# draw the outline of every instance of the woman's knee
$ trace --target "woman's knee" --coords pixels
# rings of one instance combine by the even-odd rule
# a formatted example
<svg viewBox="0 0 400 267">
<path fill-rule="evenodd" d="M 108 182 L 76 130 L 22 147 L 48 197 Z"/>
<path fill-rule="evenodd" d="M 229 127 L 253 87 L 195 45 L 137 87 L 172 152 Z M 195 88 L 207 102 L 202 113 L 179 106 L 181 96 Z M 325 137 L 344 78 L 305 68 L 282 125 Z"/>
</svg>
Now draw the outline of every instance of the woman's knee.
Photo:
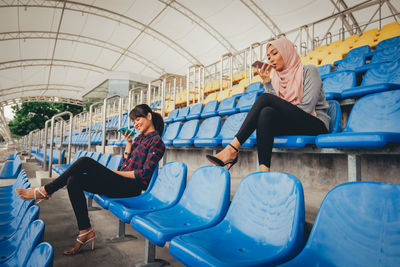
<svg viewBox="0 0 400 267">
<path fill-rule="evenodd" d="M 271 120 L 277 116 L 277 111 L 273 108 L 268 106 L 263 108 L 262 108 L 259 115 L 258 120 L 259 123 L 264 123 Z"/>
<path fill-rule="evenodd" d="M 68 191 L 75 190 L 81 187 L 80 180 L 81 179 L 79 179 L 75 176 L 71 176 L 67 181 L 67 187 Z"/>
<path fill-rule="evenodd" d="M 264 106 L 270 106 L 272 102 L 272 101 L 275 96 L 269 93 L 264 93 L 262 94 L 257 98 L 256 102 L 258 102 L 258 103 L 263 105 Z"/>
</svg>

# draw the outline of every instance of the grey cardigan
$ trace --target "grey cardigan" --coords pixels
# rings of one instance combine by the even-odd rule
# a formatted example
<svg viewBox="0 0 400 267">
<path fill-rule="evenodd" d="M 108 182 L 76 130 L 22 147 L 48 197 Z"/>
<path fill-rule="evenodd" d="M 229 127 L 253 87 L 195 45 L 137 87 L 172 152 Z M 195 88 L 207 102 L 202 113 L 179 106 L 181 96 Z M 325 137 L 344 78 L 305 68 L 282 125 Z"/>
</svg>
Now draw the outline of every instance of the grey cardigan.
<svg viewBox="0 0 400 267">
<path fill-rule="evenodd" d="M 329 105 L 326 100 L 323 88 L 323 84 L 318 70 L 316 66 L 312 65 L 304 65 L 303 82 L 303 92 L 302 103 L 296 106 L 308 113 L 311 113 L 315 109 L 317 117 L 323 122 L 329 132 L 329 126 L 330 118 L 328 114 Z M 276 93 L 271 84 L 271 80 L 270 82 L 264 83 L 265 92 L 276 95 Z"/>
</svg>

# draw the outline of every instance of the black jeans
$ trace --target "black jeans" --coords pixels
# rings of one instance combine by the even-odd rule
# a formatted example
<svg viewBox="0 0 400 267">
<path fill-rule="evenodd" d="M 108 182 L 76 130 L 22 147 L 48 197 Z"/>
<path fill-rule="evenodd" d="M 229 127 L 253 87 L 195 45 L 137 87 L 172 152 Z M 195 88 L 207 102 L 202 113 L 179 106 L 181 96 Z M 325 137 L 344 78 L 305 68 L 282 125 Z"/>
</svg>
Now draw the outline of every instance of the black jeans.
<svg viewBox="0 0 400 267">
<path fill-rule="evenodd" d="M 138 180 L 124 177 L 115 173 L 96 161 L 88 157 L 81 157 L 72 164 L 67 170 L 51 183 L 45 185 L 45 190 L 50 195 L 66 185 L 68 190 L 69 197 L 78 223 L 79 230 L 83 230 L 91 227 L 87 208 L 86 199 L 83 191 L 105 195 L 110 197 L 119 198 L 137 196 L 141 194 L 142 188 L 142 184 Z"/>
<path fill-rule="evenodd" d="M 243 144 L 256 129 L 257 141 L 258 158 L 260 166 L 262 164 L 268 167 L 270 167 L 274 136 L 287 135 L 316 135 L 323 134 L 328 132 L 323 122 L 316 117 L 306 112 L 294 105 L 274 95 L 267 93 L 261 94 L 253 105 L 236 136 L 241 145 Z"/>
</svg>

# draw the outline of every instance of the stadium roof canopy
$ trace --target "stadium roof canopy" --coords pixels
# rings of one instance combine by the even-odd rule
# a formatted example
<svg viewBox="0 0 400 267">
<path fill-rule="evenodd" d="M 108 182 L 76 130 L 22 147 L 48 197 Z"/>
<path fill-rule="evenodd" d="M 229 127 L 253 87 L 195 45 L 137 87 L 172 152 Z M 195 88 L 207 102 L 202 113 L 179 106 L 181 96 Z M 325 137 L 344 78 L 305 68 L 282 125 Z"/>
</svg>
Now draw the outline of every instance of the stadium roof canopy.
<svg viewBox="0 0 400 267">
<path fill-rule="evenodd" d="M 1 0 L 0 8 L 0 106 L 22 101 L 33 101 L 50 99 L 68 102 L 80 101 L 82 96 L 81 92 L 87 90 L 94 82 L 112 72 L 128 72 L 140 76 L 144 82 L 156 78 L 166 73 L 185 75 L 188 67 L 195 64 L 202 64 L 206 66 L 217 61 L 224 54 L 241 50 L 256 42 L 266 40 L 284 33 L 291 40 L 297 42 L 302 38 L 317 36 L 322 40 L 328 31 L 336 34 L 342 27 L 349 31 L 360 33 L 366 29 L 379 27 L 377 19 L 381 18 L 383 24 L 399 19 L 400 1 L 327 0 L 282 0 L 278 1 L 266 0 L 179 0 L 175 1 L 167 0 L 85 0 L 64 1 L 50 0 Z M 298 28 L 307 25 L 300 34 Z"/>
</svg>

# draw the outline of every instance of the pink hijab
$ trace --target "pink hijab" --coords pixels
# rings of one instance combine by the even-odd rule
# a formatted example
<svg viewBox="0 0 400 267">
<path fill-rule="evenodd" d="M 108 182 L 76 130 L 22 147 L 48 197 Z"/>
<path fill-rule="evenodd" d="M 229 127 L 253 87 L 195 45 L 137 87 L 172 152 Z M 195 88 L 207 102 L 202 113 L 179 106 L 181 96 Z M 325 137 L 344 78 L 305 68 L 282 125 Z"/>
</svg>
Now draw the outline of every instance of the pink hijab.
<svg viewBox="0 0 400 267">
<path fill-rule="evenodd" d="M 282 71 L 274 71 L 271 81 L 272 86 L 275 91 L 277 96 L 295 105 L 302 103 L 303 89 L 303 66 L 300 58 L 296 51 L 293 43 L 286 38 L 282 37 L 267 44 L 267 50 L 270 45 L 272 45 L 279 51 L 282 56 L 284 63 L 284 67 Z M 312 115 L 316 116 L 315 109 L 312 113 Z"/>
</svg>

